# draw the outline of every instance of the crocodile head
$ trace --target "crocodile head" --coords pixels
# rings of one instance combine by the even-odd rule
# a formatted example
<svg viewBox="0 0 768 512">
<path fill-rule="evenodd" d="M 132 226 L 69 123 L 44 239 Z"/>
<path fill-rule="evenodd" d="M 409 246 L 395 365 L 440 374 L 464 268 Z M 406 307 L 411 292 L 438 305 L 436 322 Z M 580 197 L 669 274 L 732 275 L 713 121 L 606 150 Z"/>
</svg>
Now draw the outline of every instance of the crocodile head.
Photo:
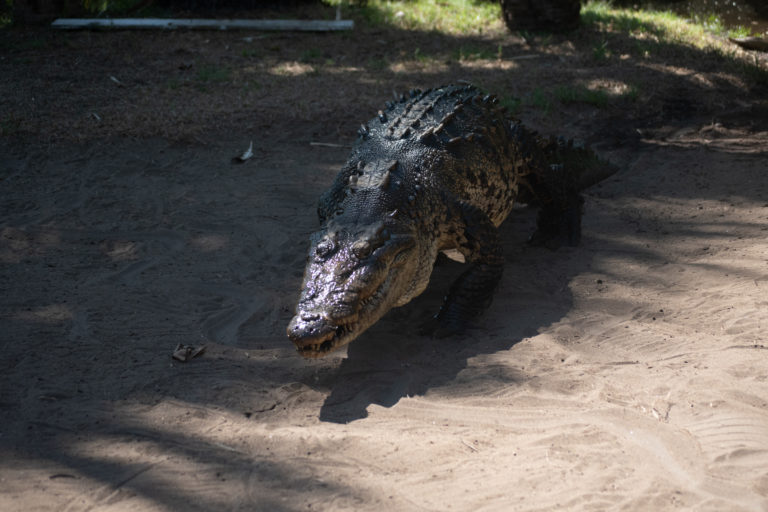
<svg viewBox="0 0 768 512">
<path fill-rule="evenodd" d="M 295 315 L 287 328 L 287 334 L 304 357 L 311 358 L 323 357 L 329 352 L 349 343 L 382 317 L 391 308 L 405 304 L 425 288 L 431 271 L 431 264 L 425 265 L 418 239 L 412 232 L 388 221 L 361 222 L 357 219 L 351 221 L 342 217 L 328 223 L 326 228 L 313 234 L 301 292 Z"/>
</svg>

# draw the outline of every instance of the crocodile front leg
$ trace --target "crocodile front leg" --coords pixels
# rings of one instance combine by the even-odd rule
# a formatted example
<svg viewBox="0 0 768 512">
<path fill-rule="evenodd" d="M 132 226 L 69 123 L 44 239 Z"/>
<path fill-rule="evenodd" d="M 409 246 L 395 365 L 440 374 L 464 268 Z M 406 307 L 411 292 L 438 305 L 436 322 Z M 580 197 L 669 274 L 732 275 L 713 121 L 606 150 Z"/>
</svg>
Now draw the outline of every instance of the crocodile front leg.
<svg viewBox="0 0 768 512">
<path fill-rule="evenodd" d="M 423 326 L 422 332 L 440 338 L 452 335 L 464 330 L 472 319 L 482 313 L 490 304 L 496 287 L 500 281 L 503 273 L 503 253 L 497 229 L 491 222 L 486 214 L 469 204 L 461 203 L 460 208 L 465 227 L 459 249 L 471 266 L 452 285 L 439 312 Z"/>
</svg>

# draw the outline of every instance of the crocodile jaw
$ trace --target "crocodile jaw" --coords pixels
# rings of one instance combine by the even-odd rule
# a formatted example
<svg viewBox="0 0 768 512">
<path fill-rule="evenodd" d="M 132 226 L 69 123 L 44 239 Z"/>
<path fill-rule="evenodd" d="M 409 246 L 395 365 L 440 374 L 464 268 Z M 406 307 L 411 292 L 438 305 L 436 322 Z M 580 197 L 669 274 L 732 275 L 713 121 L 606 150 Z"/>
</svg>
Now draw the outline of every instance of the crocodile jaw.
<svg viewBox="0 0 768 512">
<path fill-rule="evenodd" d="M 298 352 L 306 358 L 320 358 L 337 349 L 351 342 L 386 313 L 391 307 L 387 298 L 390 283 L 388 278 L 367 298 L 359 300 L 355 312 L 351 314 L 346 314 L 336 319 L 327 310 L 313 311 L 309 310 L 303 311 L 300 303 L 297 313 L 291 321 L 287 329 L 288 336 L 296 347 Z"/>
<path fill-rule="evenodd" d="M 309 358 L 319 358 L 338 348 L 350 343 L 394 307 L 403 305 L 426 287 L 433 259 L 421 257 L 421 251 L 415 236 L 408 234 L 393 234 L 369 253 L 354 255 L 354 248 L 360 238 L 339 235 L 333 245 L 335 249 L 327 255 L 322 244 L 327 237 L 321 231 L 315 238 L 306 270 L 300 299 L 294 316 L 287 328 L 287 335 L 302 356 Z"/>
</svg>

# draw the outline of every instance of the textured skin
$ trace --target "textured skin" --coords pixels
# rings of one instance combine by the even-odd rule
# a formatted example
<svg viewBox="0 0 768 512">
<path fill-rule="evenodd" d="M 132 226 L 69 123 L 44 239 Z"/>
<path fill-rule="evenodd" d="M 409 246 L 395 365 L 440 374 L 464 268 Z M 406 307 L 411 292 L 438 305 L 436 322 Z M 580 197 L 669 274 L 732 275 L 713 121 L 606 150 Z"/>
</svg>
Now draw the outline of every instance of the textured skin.
<svg viewBox="0 0 768 512">
<path fill-rule="evenodd" d="M 598 160 L 590 150 L 576 148 L 560 140 L 541 138 L 504 113 L 493 98 L 470 86 L 448 86 L 423 92 L 415 91 L 390 103 L 358 131 L 359 138 L 347 163 L 319 202 L 318 213 L 322 227 L 313 236 L 299 302 L 286 332 L 304 357 L 320 357 L 356 338 L 390 309 L 405 304 L 424 290 L 439 252 L 469 263 L 468 268 L 453 284 L 439 313 L 425 325 L 424 331 L 438 337 L 453 334 L 488 306 L 503 270 L 502 250 L 496 227 L 507 217 L 516 201 L 541 206 L 537 230 L 531 238 L 532 243 L 553 246 L 579 243 L 582 199 L 578 190 L 612 173 L 614 168 Z"/>
</svg>

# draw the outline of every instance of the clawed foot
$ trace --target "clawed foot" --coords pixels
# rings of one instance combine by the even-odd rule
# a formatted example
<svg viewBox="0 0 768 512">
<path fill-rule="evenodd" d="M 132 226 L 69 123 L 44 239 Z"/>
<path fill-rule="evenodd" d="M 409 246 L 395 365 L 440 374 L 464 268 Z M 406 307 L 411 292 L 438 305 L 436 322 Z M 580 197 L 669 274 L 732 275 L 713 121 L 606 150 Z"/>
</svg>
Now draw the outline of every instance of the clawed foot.
<svg viewBox="0 0 768 512">
<path fill-rule="evenodd" d="M 548 211 L 544 210 L 540 212 L 537 224 L 537 229 L 529 239 L 528 244 L 534 246 L 542 246 L 553 250 L 563 246 L 575 246 L 579 245 L 581 238 L 581 201 L 579 204 L 570 208 L 557 212 Z"/>
<path fill-rule="evenodd" d="M 454 323 L 442 321 L 437 316 L 433 316 L 421 324 L 418 332 L 421 336 L 425 336 L 437 339 L 441 339 L 453 336 L 459 334 L 465 330 L 466 325 L 454 325 Z"/>
</svg>

